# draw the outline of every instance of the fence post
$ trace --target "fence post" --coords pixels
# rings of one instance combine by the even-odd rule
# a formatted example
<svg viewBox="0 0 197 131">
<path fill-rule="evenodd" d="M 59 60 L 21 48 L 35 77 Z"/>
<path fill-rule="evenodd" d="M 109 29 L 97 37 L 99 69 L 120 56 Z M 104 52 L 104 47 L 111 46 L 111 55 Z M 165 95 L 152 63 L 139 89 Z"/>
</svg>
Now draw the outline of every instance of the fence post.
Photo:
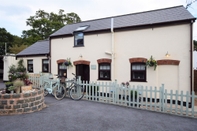
<svg viewBox="0 0 197 131">
<path fill-rule="evenodd" d="M 160 100 L 161 107 L 161 111 L 164 111 L 164 85 L 163 83 L 160 89 L 160 99 L 161 101 Z"/>
</svg>

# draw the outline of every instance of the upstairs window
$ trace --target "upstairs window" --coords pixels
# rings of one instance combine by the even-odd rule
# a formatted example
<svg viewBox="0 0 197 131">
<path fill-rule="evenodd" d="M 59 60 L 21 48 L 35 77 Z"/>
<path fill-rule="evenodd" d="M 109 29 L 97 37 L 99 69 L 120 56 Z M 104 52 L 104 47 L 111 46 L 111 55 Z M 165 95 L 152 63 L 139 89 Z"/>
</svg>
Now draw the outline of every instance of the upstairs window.
<svg viewBox="0 0 197 131">
<path fill-rule="evenodd" d="M 84 31 L 89 28 L 89 25 L 83 25 L 85 26 L 81 26 L 77 28 L 74 32 L 74 47 L 84 46 L 84 35 L 83 31 Z"/>
<path fill-rule="evenodd" d="M 47 59 L 43 59 L 42 62 L 42 72 L 49 72 L 49 60 Z"/>
<path fill-rule="evenodd" d="M 80 46 L 84 46 L 84 36 L 83 32 L 78 32 L 74 34 L 74 47 Z"/>
<path fill-rule="evenodd" d="M 99 80 L 111 80 L 111 64 L 109 63 L 100 63 L 99 66 Z"/>
<path fill-rule="evenodd" d="M 33 73 L 33 60 L 27 60 L 27 66 L 28 72 Z"/>
<path fill-rule="evenodd" d="M 140 81 L 145 82 L 146 80 L 146 67 L 145 63 L 132 63 L 131 66 L 131 81 Z"/>
</svg>

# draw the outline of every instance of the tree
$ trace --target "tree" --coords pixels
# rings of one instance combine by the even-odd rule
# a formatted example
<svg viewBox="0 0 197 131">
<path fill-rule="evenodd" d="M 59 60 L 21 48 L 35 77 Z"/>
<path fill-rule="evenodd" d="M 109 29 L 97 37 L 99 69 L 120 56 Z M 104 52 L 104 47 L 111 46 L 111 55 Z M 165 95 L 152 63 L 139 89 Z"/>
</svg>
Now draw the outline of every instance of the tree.
<svg viewBox="0 0 197 131">
<path fill-rule="evenodd" d="M 12 35 L 8 32 L 7 32 L 5 28 L 0 28 L 0 55 L 5 55 L 6 52 L 9 52 L 9 47 L 11 47 L 11 43 L 12 44 L 14 40 L 13 35 Z M 5 42 L 7 45 L 7 50 L 5 53 Z"/>
<path fill-rule="evenodd" d="M 54 12 L 48 13 L 43 10 L 37 10 L 35 16 L 30 16 L 30 18 L 28 18 L 26 22 L 27 26 L 31 26 L 32 28 L 29 30 L 25 30 L 21 33 L 23 33 L 22 37 L 24 38 L 27 43 L 30 43 L 27 45 L 30 45 L 34 43 L 39 40 L 47 39 L 49 36 L 50 35 L 56 31 L 64 26 L 64 25 L 69 24 L 76 23 L 81 21 L 80 17 L 76 14 L 74 13 L 70 13 L 64 14 L 64 10 L 60 9 L 58 13 L 59 14 L 52 13 Z"/>
<path fill-rule="evenodd" d="M 192 5 L 193 3 L 197 1 L 197 0 L 186 0 L 186 9 Z"/>
</svg>

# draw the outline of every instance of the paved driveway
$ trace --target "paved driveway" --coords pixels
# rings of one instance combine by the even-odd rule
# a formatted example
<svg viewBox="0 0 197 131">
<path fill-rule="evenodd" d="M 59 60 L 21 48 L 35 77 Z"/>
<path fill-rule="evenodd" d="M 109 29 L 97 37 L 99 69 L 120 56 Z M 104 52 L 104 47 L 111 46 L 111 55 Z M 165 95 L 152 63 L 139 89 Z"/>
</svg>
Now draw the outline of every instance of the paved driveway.
<svg viewBox="0 0 197 131">
<path fill-rule="evenodd" d="M 60 101 L 55 100 L 55 98 L 51 96 L 47 96 L 45 99 L 45 103 L 49 106 L 41 111 L 28 114 L 17 115 L 7 116 L 0 116 L 0 131 L 197 131 L 197 119 L 188 118 L 148 111 L 143 110 L 139 110 L 131 108 L 112 105 L 82 100 L 80 101 L 74 101 L 67 98 Z"/>
</svg>

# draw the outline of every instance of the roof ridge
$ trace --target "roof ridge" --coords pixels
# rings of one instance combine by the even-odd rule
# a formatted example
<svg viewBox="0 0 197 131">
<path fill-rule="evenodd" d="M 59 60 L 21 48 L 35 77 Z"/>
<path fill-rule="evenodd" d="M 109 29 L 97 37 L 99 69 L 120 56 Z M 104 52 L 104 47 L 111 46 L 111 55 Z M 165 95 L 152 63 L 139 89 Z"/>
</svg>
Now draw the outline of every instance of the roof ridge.
<svg viewBox="0 0 197 131">
<path fill-rule="evenodd" d="M 144 11 L 132 13 L 122 15 L 110 16 L 108 17 L 95 19 L 83 21 L 76 23 L 68 24 L 64 26 L 71 25 L 82 23 L 95 21 L 100 20 L 114 18 L 125 16 L 130 15 L 140 14 L 149 12 L 153 12 L 163 10 L 175 8 L 181 7 L 185 7 L 183 5 L 180 5 L 178 6 L 169 7 L 165 8 L 157 9 L 146 11 Z"/>
</svg>

